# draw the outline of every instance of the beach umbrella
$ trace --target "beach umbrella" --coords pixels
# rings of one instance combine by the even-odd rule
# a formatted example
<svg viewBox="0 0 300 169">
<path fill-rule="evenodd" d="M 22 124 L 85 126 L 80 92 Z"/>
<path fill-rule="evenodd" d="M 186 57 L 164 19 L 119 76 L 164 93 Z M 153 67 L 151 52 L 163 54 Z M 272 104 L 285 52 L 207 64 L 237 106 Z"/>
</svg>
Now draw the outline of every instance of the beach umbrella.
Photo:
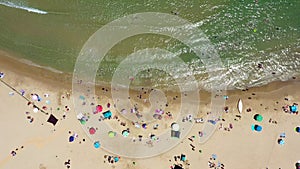
<svg viewBox="0 0 300 169">
<path fill-rule="evenodd" d="M 295 128 L 295 131 L 298 133 L 300 133 L 300 126 L 299 126 Z"/>
<path fill-rule="evenodd" d="M 124 137 L 128 137 L 129 136 L 129 132 L 127 130 L 123 130 L 122 133 L 122 134 Z"/>
<path fill-rule="evenodd" d="M 298 106 L 296 105 L 292 105 L 291 107 L 290 105 L 290 110 L 291 112 L 296 113 L 298 110 Z"/>
<path fill-rule="evenodd" d="M 142 123 L 142 128 L 147 129 L 147 124 L 145 122 L 143 125 Z"/>
<path fill-rule="evenodd" d="M 2 72 L 0 72 L 0 78 L 4 78 L 5 74 Z"/>
<path fill-rule="evenodd" d="M 175 123 L 172 123 L 171 126 L 172 130 L 175 131 L 179 131 L 180 127 L 179 124 Z"/>
<path fill-rule="evenodd" d="M 285 141 L 282 139 L 278 139 L 278 144 L 283 145 L 285 144 Z"/>
<path fill-rule="evenodd" d="M 251 127 L 252 131 L 257 131 L 258 132 L 262 131 L 262 126 L 258 125 L 252 125 Z"/>
<path fill-rule="evenodd" d="M 94 147 L 96 148 L 100 148 L 100 144 L 99 141 L 95 141 L 97 142 L 94 142 Z"/>
<path fill-rule="evenodd" d="M 182 154 L 181 155 L 180 160 L 182 161 L 186 161 L 186 155 Z"/>
<path fill-rule="evenodd" d="M 256 125 L 255 126 L 255 130 L 259 132 L 262 131 L 262 126 Z"/>
<path fill-rule="evenodd" d="M 153 134 L 151 134 L 150 137 L 151 140 L 156 140 L 156 136 Z"/>
<path fill-rule="evenodd" d="M 255 114 L 257 115 L 254 115 L 254 119 L 259 122 L 261 122 L 263 120 L 263 116 L 259 114 Z"/>
<path fill-rule="evenodd" d="M 86 123 L 86 121 L 82 119 L 81 118 L 80 123 L 83 125 L 87 124 Z"/>
<path fill-rule="evenodd" d="M 34 112 L 36 113 L 40 110 L 38 108 L 34 108 L 33 111 Z"/>
<path fill-rule="evenodd" d="M 97 113 L 100 112 L 102 112 L 103 108 L 101 105 L 97 105 L 96 108 Z"/>
<path fill-rule="evenodd" d="M 119 157 L 114 157 L 114 161 L 117 162 L 119 161 Z"/>
<path fill-rule="evenodd" d="M 111 139 L 112 138 L 116 136 L 116 132 L 110 131 L 109 130 L 108 135 Z"/>
<path fill-rule="evenodd" d="M 85 97 L 81 95 L 81 96 L 78 97 L 82 100 L 85 100 Z"/>
<path fill-rule="evenodd" d="M 73 142 L 75 140 L 74 136 L 70 136 L 69 138 L 69 142 Z"/>
<path fill-rule="evenodd" d="M 33 96 L 32 94 L 32 100 L 37 101 L 38 99 L 38 95 L 34 94 Z"/>
<path fill-rule="evenodd" d="M 108 119 L 111 118 L 112 114 L 111 111 L 107 111 L 103 113 L 104 118 L 107 118 L 105 119 L 109 118 Z"/>
<path fill-rule="evenodd" d="M 92 126 L 89 130 L 89 132 L 91 135 L 95 134 L 96 131 Z"/>
<path fill-rule="evenodd" d="M 297 168 L 298 169 L 300 169 L 300 161 L 298 161 L 295 165 Z"/>
</svg>

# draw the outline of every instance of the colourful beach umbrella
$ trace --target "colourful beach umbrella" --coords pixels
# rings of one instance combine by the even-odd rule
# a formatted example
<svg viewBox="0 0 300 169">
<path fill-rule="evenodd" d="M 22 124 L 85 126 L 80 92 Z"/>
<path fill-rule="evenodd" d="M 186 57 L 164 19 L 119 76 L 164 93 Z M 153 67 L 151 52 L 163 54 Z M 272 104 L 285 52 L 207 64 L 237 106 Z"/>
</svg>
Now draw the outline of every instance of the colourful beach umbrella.
<svg viewBox="0 0 300 169">
<path fill-rule="evenodd" d="M 259 114 L 255 114 L 257 115 L 254 115 L 254 119 L 259 122 L 261 122 L 263 120 L 263 116 Z"/>
<path fill-rule="evenodd" d="M 100 145 L 99 141 L 95 141 L 97 142 L 94 142 L 94 147 L 96 148 L 100 148 L 101 145 Z"/>
<path fill-rule="evenodd" d="M 89 130 L 89 132 L 91 135 L 95 134 L 96 130 L 96 128 L 95 130 L 92 126 Z"/>
<path fill-rule="evenodd" d="M 101 105 L 97 105 L 96 108 L 97 113 L 100 112 L 102 112 L 103 108 Z"/>
</svg>

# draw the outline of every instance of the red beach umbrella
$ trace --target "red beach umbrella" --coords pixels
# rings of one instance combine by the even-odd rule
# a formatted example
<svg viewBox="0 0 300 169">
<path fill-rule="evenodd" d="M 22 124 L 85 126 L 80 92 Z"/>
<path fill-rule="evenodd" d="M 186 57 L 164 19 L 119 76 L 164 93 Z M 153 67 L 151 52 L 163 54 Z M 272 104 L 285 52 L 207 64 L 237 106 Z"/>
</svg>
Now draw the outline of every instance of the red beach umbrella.
<svg viewBox="0 0 300 169">
<path fill-rule="evenodd" d="M 89 130 L 89 132 L 91 135 L 95 134 L 96 131 L 92 126 Z"/>
<path fill-rule="evenodd" d="M 97 113 L 102 111 L 103 109 L 104 108 L 100 105 L 97 105 L 96 108 Z"/>
</svg>

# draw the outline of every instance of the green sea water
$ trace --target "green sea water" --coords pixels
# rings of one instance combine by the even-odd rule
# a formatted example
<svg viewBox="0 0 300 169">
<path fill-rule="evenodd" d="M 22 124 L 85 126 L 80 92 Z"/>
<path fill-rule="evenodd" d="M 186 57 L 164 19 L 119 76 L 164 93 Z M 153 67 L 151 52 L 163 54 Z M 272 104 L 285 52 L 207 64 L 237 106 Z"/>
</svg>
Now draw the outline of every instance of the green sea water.
<svg viewBox="0 0 300 169">
<path fill-rule="evenodd" d="M 197 0 L 177 0 L 173 1 L 167 0 L 114 0 L 74 0 L 70 1 L 62 0 L 0 0 L 0 49 L 14 53 L 18 57 L 30 60 L 42 66 L 48 66 L 61 71 L 72 72 L 78 55 L 83 45 L 93 33 L 106 24 L 118 18 L 134 13 L 149 12 L 177 13 L 183 18 L 193 23 L 206 34 L 218 51 L 227 70 L 225 74 L 219 76 L 224 79 L 224 83 L 236 88 L 254 86 L 265 84 L 275 80 L 285 80 L 300 73 L 300 0 L 260 0 L 256 1 L 248 0 L 217 0 L 213 1 Z M 179 55 L 192 69 L 194 74 L 205 88 L 210 80 L 201 61 L 182 43 L 169 37 L 148 34 L 131 37 L 117 44 L 105 57 L 105 62 L 101 63 L 98 75 L 101 81 L 109 81 L 116 67 L 128 55 L 136 50 L 154 47 L 164 48 Z M 165 83 L 166 74 L 153 71 L 152 73 L 142 72 L 139 78 L 145 81 L 152 79 L 149 83 L 158 82 Z M 264 70 L 256 68 L 259 63 L 263 64 Z M 152 77 L 154 73 L 156 77 Z"/>
</svg>

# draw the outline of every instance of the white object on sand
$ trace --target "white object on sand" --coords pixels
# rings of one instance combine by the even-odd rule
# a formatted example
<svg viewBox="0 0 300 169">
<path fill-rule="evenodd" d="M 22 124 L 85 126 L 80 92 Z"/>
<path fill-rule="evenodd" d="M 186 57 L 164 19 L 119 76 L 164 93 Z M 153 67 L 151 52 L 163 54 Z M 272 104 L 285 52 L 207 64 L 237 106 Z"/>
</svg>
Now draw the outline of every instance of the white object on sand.
<svg viewBox="0 0 300 169">
<path fill-rule="evenodd" d="M 243 105 L 241 98 L 240 100 L 239 98 L 237 106 L 239 113 L 242 113 Z"/>
<path fill-rule="evenodd" d="M 33 112 L 37 113 L 38 112 L 38 108 L 34 108 L 33 111 Z"/>
<path fill-rule="evenodd" d="M 179 131 L 180 128 L 179 124 L 175 123 L 172 123 L 171 127 L 173 131 Z"/>
<path fill-rule="evenodd" d="M 38 97 L 35 93 L 32 97 L 32 100 L 37 101 L 38 99 Z"/>
<path fill-rule="evenodd" d="M 81 113 L 80 112 L 77 116 L 77 119 L 80 120 L 85 116 Z"/>
</svg>

